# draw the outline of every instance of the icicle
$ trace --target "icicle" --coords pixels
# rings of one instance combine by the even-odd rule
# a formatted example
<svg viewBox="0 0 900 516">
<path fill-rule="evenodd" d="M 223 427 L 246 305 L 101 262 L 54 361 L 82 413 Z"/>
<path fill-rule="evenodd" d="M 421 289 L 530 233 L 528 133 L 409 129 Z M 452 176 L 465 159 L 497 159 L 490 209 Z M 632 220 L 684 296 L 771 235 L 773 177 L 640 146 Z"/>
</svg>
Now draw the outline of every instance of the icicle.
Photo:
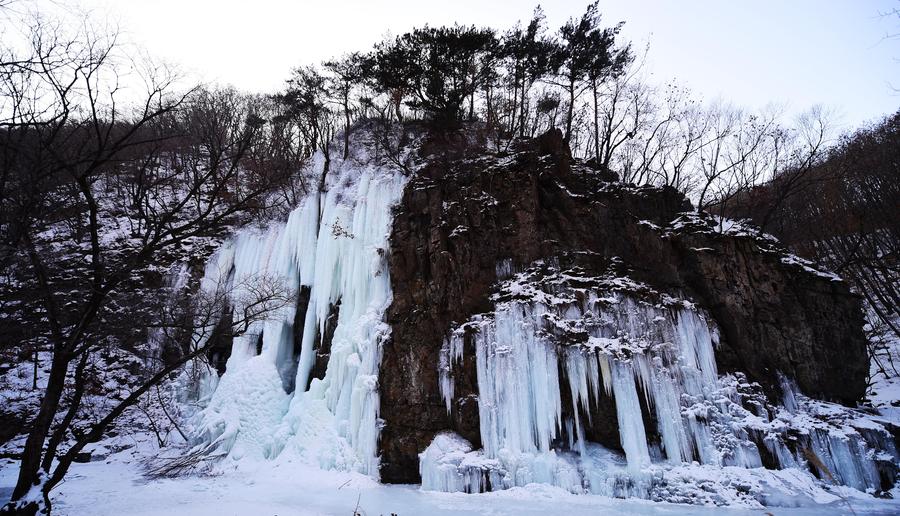
<svg viewBox="0 0 900 516">
<path fill-rule="evenodd" d="M 482 325 L 475 337 L 477 356 L 477 375 L 479 390 L 479 409 L 482 421 L 481 431 L 487 457 L 495 458 L 502 448 L 517 452 L 549 451 L 551 442 L 556 437 L 561 426 L 561 406 L 556 351 L 536 334 L 534 321 L 540 319 L 544 310 L 542 306 L 514 305 L 496 311 L 494 320 Z"/>
<path fill-rule="evenodd" d="M 453 366 L 461 361 L 463 356 L 464 337 L 462 331 L 456 331 L 449 337 L 445 339 L 439 354 L 439 388 L 447 408 L 448 414 L 450 414 L 455 391 L 455 382 L 453 376 Z"/>
<path fill-rule="evenodd" d="M 592 354 L 588 356 L 579 349 L 569 349 L 566 354 L 566 374 L 568 378 L 570 391 L 572 395 L 572 405 L 574 424 L 574 430 L 581 455 L 585 455 L 584 440 L 584 433 L 582 428 L 580 412 L 579 408 L 583 409 L 587 416 L 588 424 L 591 420 L 590 401 L 592 395 L 595 401 L 598 397 L 597 386 L 597 363 Z M 569 428 L 568 433 L 571 439 L 573 429 Z"/>
<path fill-rule="evenodd" d="M 681 390 L 676 379 L 670 377 L 660 372 L 660 367 L 656 367 L 650 381 L 652 386 L 654 403 L 662 444 L 665 450 L 666 456 L 670 462 L 676 463 L 692 460 L 692 443 L 686 431 L 682 415 L 681 398 Z"/>
<path fill-rule="evenodd" d="M 606 355 L 600 354 L 597 359 L 599 364 L 603 382 L 604 390 L 607 396 L 612 396 L 612 375 L 609 360 Z"/>
<path fill-rule="evenodd" d="M 687 305 L 664 308 L 644 304 L 621 294 L 580 293 L 573 295 L 558 283 L 536 287 L 526 281 L 527 273 L 519 273 L 502 284 L 521 299 L 499 302 L 490 314 L 475 317 L 464 326 L 473 330 L 479 393 L 479 411 L 483 450 L 473 451 L 468 445 L 449 449 L 445 438 L 438 436 L 422 456 L 423 488 L 462 491 L 509 488 L 535 482 L 558 486 L 575 493 L 585 491 L 607 495 L 648 497 L 655 485 L 669 489 L 690 477 L 665 479 L 665 471 L 689 472 L 724 466 L 747 468 L 747 475 L 778 482 L 787 477 L 768 477 L 760 472 L 762 448 L 784 469 L 807 463 L 804 457 L 795 458 L 785 444 L 783 415 L 773 422 L 762 403 L 751 403 L 753 412 L 743 408 L 737 381 L 729 375 L 719 379 L 714 356 L 719 334 L 702 313 Z M 890 460 L 886 454 L 877 459 L 857 432 L 813 430 L 809 445 L 835 481 L 861 489 L 879 489 L 877 460 Z M 605 395 L 614 397 L 623 457 L 585 439 L 585 429 L 597 415 L 594 409 L 601 395 L 601 384 Z M 452 371 L 461 353 L 463 333 L 461 327 L 444 343 L 440 355 L 440 390 L 450 411 L 454 394 Z M 807 419 L 809 407 L 801 408 L 801 395 L 785 380 L 786 407 Z M 644 409 L 655 415 L 660 442 L 649 446 Z M 571 410 L 560 427 L 562 387 L 571 393 Z M 754 427 L 772 429 L 771 434 L 755 434 L 760 449 L 749 436 Z M 558 341 L 556 336 L 574 330 L 578 338 Z M 500 278 L 511 274 L 505 262 L 497 265 Z M 559 385 L 558 366 L 564 367 L 565 385 Z M 877 430 L 871 430 L 873 441 L 879 441 Z M 700 465 L 684 464 L 699 460 Z"/>
<path fill-rule="evenodd" d="M 629 365 L 617 361 L 612 368 L 612 377 L 613 389 L 617 405 L 617 414 L 620 436 L 630 470 L 635 473 L 650 465 L 650 458 L 640 404 L 635 386 L 635 379 L 633 371 Z"/>
<path fill-rule="evenodd" d="M 785 409 L 792 413 L 796 413 L 798 409 L 798 403 L 796 399 L 797 388 L 793 381 L 782 375 L 779 375 L 780 385 L 782 389 L 782 403 Z"/>
</svg>

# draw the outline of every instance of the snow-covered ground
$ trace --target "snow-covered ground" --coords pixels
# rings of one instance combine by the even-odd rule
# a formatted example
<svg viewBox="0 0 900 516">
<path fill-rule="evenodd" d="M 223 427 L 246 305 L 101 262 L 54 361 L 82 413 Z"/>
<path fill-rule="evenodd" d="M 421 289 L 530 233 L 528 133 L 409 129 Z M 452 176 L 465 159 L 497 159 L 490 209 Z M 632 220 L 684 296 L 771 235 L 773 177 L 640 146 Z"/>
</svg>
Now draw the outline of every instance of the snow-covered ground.
<svg viewBox="0 0 900 516">
<path fill-rule="evenodd" d="M 758 509 L 729 509 L 658 503 L 634 499 L 624 500 L 592 495 L 574 495 L 558 488 L 536 484 L 483 494 L 446 493 L 423 491 L 417 486 L 379 484 L 369 477 L 358 473 L 326 471 L 313 467 L 275 461 L 241 462 L 240 468 L 213 476 L 182 477 L 175 479 L 148 479 L 144 474 L 143 459 L 154 452 L 155 445 L 149 435 L 111 439 L 106 446 L 121 446 L 130 441 L 133 446 L 98 461 L 74 465 L 65 482 L 54 491 L 54 514 L 71 516 L 82 515 L 202 515 L 217 516 L 244 515 L 353 515 L 355 510 L 361 515 L 515 515 L 564 514 L 571 516 L 606 513 L 644 515 L 723 514 L 736 516 L 766 514 Z M 804 516 L 850 513 L 876 515 L 900 514 L 900 501 L 859 497 L 812 507 L 766 509 L 770 514 Z M 8 498 L 15 480 L 18 464 L 5 459 L 0 464 L 0 501 Z"/>
</svg>

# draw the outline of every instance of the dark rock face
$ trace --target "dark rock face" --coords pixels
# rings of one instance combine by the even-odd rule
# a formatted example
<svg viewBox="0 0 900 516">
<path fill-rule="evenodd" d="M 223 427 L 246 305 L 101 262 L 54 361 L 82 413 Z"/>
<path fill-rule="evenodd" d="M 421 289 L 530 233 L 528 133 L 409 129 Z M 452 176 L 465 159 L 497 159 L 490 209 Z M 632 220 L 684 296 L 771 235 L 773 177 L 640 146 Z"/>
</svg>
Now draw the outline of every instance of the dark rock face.
<svg viewBox="0 0 900 516">
<path fill-rule="evenodd" d="M 725 338 L 717 350 L 717 363 L 722 371 L 744 371 L 751 380 L 758 381 L 771 392 L 778 389 L 776 374 L 780 372 L 795 379 L 801 391 L 815 397 L 851 405 L 864 396 L 868 359 L 862 327 L 864 323 L 858 299 L 850 293 L 846 283 L 831 280 L 782 264 L 780 254 L 765 252 L 754 240 L 741 238 L 711 238 L 707 235 L 684 234 L 672 239 L 682 253 L 686 281 L 698 295 L 722 329 Z M 710 246 L 714 251 L 698 252 L 690 250 Z"/>
<path fill-rule="evenodd" d="M 223 375 L 226 369 L 226 365 L 231 353 L 233 344 L 233 337 L 231 333 L 230 322 L 232 319 L 232 311 L 228 308 L 220 319 L 210 337 L 211 344 L 207 352 L 207 356 L 209 363 L 215 367 L 219 376 Z"/>
<path fill-rule="evenodd" d="M 850 404 L 863 396 L 868 365 L 859 302 L 845 284 L 782 261 L 785 256 L 778 243 L 755 236 L 724 235 L 716 231 L 713 223 L 699 216 L 679 216 L 691 210 L 690 203 L 674 189 L 630 186 L 603 181 L 609 175 L 573 160 L 558 131 L 517 145 L 509 156 L 485 155 L 467 159 L 434 159 L 410 180 L 396 214 L 391 236 L 390 271 L 394 298 L 388 314 L 393 340 L 385 345 L 380 374 L 381 415 L 385 423 L 381 436 L 381 477 L 386 482 L 419 482 L 418 455 L 439 431 L 452 429 L 480 448 L 474 344 L 467 338 L 462 366 L 455 368 L 455 397 L 450 415 L 440 394 L 438 380 L 439 351 L 448 332 L 474 315 L 493 309 L 489 298 L 497 278 L 497 264 L 508 258 L 519 269 L 539 259 L 553 258 L 595 273 L 613 269 L 660 291 L 685 294 L 711 313 L 724 334 L 716 355 L 721 372 L 742 371 L 774 398 L 780 394 L 779 372 L 794 378 L 803 393 Z M 617 448 L 618 432 L 613 401 L 601 402 L 586 431 L 589 439 Z"/>
<path fill-rule="evenodd" d="M 341 301 L 340 299 L 334 304 L 330 305 L 328 314 L 325 321 L 324 334 L 319 334 L 318 329 L 315 344 L 316 356 L 309 380 L 311 382 L 313 378 L 324 379 L 330 354 L 331 346 L 336 329 L 340 310 Z M 305 386 L 308 390 L 309 385 Z"/>
</svg>

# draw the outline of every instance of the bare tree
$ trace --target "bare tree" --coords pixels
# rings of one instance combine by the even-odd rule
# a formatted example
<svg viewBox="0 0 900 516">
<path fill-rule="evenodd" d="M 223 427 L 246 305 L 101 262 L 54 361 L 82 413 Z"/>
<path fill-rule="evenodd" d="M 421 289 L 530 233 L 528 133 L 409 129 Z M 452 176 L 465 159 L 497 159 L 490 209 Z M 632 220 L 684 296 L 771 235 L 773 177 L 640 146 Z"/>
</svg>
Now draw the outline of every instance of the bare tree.
<svg viewBox="0 0 900 516">
<path fill-rule="evenodd" d="M 350 136 L 352 117 L 354 110 L 352 104 L 354 88 L 361 82 L 363 71 L 363 56 L 358 53 L 352 53 L 338 60 L 326 61 L 323 66 L 330 74 L 326 89 L 335 103 L 339 105 L 342 111 L 344 119 L 343 136 L 343 158 L 347 159 L 349 155 Z"/>
<path fill-rule="evenodd" d="M 714 204 L 726 202 L 738 193 L 756 184 L 760 179 L 762 167 L 757 163 L 760 155 L 765 153 L 765 144 L 777 126 L 778 114 L 777 110 L 768 110 L 755 114 L 748 114 L 725 104 L 717 103 L 710 106 L 708 124 L 709 130 L 706 141 L 699 149 L 698 176 L 697 210 L 702 212 Z"/>
<path fill-rule="evenodd" d="M 606 81 L 591 74 L 590 81 L 593 108 L 591 138 L 594 144 L 593 153 L 594 159 L 601 168 L 609 170 L 622 147 L 634 139 L 643 126 L 648 123 L 653 109 L 653 91 L 641 78 L 641 64 L 639 63 Z"/>
<path fill-rule="evenodd" d="M 331 161 L 331 146 L 336 130 L 335 112 L 330 108 L 331 100 L 328 90 L 328 80 L 316 67 L 308 66 L 295 69 L 288 83 L 287 91 L 275 96 L 276 100 L 283 105 L 285 110 L 279 121 L 290 123 L 298 136 L 298 144 L 302 150 L 303 158 L 310 158 L 317 152 L 321 153 L 324 159 L 321 173 L 319 175 L 317 185 L 320 193 L 324 192 Z"/>
<path fill-rule="evenodd" d="M 768 229 L 774 215 L 787 199 L 800 194 L 807 186 L 806 178 L 821 162 L 826 155 L 827 148 L 833 136 L 832 114 L 822 106 L 815 106 L 799 117 L 795 131 L 777 133 L 775 139 L 772 159 L 774 168 L 772 175 L 765 179 L 774 178 L 776 172 L 780 173 L 782 179 L 778 184 L 776 195 L 769 204 L 766 212 L 758 222 L 763 230 Z"/>
<path fill-rule="evenodd" d="M 0 240 L 0 261 L 16 268 L 27 278 L 40 317 L 17 324 L 33 324 L 47 341 L 52 362 L 38 412 L 33 418 L 22 454 L 18 483 L 4 512 L 26 514 L 50 507 L 49 491 L 62 480 L 75 456 L 88 443 L 99 438 L 122 413 L 180 365 L 204 352 L 201 348 L 183 350 L 178 359 L 154 371 L 120 403 L 84 428 L 74 426 L 92 370 L 88 365 L 92 355 L 116 327 L 115 321 L 129 316 L 122 307 L 133 301 L 134 284 L 148 267 L 194 238 L 215 235 L 264 207 L 277 181 L 241 166 L 264 125 L 233 92 L 214 93 L 193 88 L 177 92 L 176 77 L 163 67 L 146 67 L 140 77 L 119 74 L 126 60 L 118 51 L 117 35 L 82 19 L 74 33 L 64 23 L 31 16 L 26 49 L 11 45 L 2 49 L 3 65 L 0 74 Z M 135 97 L 135 83 L 146 87 L 138 101 L 120 101 L 126 94 Z M 76 441 L 63 453 L 58 449 L 73 437 Z M 68 389 L 67 406 L 61 402 Z"/>
<path fill-rule="evenodd" d="M 684 171 L 691 163 L 705 134 L 705 119 L 697 102 L 691 98 L 688 91 L 675 85 L 668 85 L 662 94 L 658 89 L 641 82 L 634 87 L 635 105 L 644 105 L 644 115 L 636 120 L 632 136 L 623 141 L 618 152 L 613 155 L 613 163 L 621 173 L 623 181 L 638 184 L 658 184 L 687 190 Z"/>
</svg>

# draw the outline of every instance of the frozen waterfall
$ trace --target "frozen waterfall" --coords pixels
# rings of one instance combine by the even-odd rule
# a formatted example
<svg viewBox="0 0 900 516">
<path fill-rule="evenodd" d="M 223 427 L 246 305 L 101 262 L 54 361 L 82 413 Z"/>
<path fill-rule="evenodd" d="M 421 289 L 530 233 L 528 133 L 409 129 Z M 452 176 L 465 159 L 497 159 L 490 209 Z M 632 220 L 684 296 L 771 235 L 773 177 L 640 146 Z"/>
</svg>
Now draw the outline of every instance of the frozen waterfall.
<svg viewBox="0 0 900 516">
<path fill-rule="evenodd" d="M 719 374 L 714 356 L 720 339 L 713 319 L 690 302 L 659 293 L 623 277 L 586 277 L 576 268 L 562 272 L 555 261 L 550 265 L 539 262 L 524 272 L 515 272 L 510 261 L 497 264 L 498 285 L 491 312 L 476 315 L 447 335 L 438 363 L 439 389 L 448 412 L 456 410 L 455 376 L 467 349 L 475 354 L 480 442 L 474 444 L 450 431 L 439 433 L 419 455 L 423 490 L 480 492 L 538 483 L 554 485 L 575 493 L 713 503 L 698 485 L 717 484 L 710 492 L 756 497 L 776 484 L 791 493 L 820 480 L 874 492 L 883 484 L 883 465 L 897 460 L 888 431 L 870 420 L 856 420 L 852 412 L 804 397 L 785 379 L 786 402 L 772 405 L 741 373 Z M 294 299 L 234 337 L 221 379 L 213 372 L 199 383 L 209 388 L 192 420 L 195 451 L 233 460 L 299 461 L 326 469 L 357 471 L 378 477 L 379 402 L 378 379 L 382 348 L 391 331 L 384 318 L 392 299 L 388 254 L 393 207 L 400 199 L 407 180 L 402 174 L 351 159 L 333 165 L 326 192 L 309 194 L 283 223 L 239 231 L 208 260 L 200 290 L 215 298 L 224 292 L 234 321 L 252 306 L 260 284 L 287 285 Z M 317 362 L 317 351 L 328 333 L 327 365 Z M 596 437 L 614 427 L 618 442 Z M 199 328 L 205 336 L 219 321 L 204 321 Z"/>
<path fill-rule="evenodd" d="M 205 408 L 196 416 L 196 432 L 199 449 L 237 459 L 250 455 L 268 459 L 292 455 L 325 468 L 355 470 L 377 476 L 378 400 L 377 379 L 382 343 L 390 329 L 382 320 L 392 298 L 386 252 L 391 225 L 391 208 L 399 199 L 406 181 L 403 175 L 370 165 L 362 167 L 347 159 L 330 172 L 328 193 L 312 192 L 285 222 L 264 230 L 244 229 L 229 241 L 208 261 L 201 288 L 207 292 L 227 290 L 236 319 L 261 283 L 276 281 L 291 288 L 308 288 L 309 302 L 305 314 L 296 314 L 297 303 L 280 309 L 235 338 L 225 371 Z M 310 380 L 315 358 L 316 335 L 323 335 L 331 307 L 339 302 L 340 308 L 324 378 Z"/>
<path fill-rule="evenodd" d="M 653 303 L 629 294 L 635 285 L 626 278 L 589 278 L 541 264 L 500 283 L 493 312 L 478 315 L 452 332 L 445 342 L 439 360 L 440 389 L 449 411 L 454 409 L 454 368 L 462 364 L 463 349 L 475 349 L 481 450 L 452 432 L 441 433 L 419 457 L 423 489 L 475 492 L 509 488 L 535 482 L 560 486 L 572 492 L 670 499 L 674 477 L 683 478 L 711 468 L 724 472 L 716 478 L 739 477 L 764 485 L 780 482 L 764 466 L 761 450 L 769 458 L 769 468 L 805 468 L 821 477 L 862 490 L 880 490 L 876 461 L 894 460 L 895 452 L 878 456 L 851 421 L 834 422 L 819 414 L 835 413 L 835 406 L 805 398 L 786 383 L 785 394 L 795 401 L 753 413 L 745 407 L 765 404 L 745 392 L 751 387 L 733 375 L 719 376 L 714 355 L 719 338 L 715 325 L 694 304 L 662 295 Z M 587 430 L 600 417 L 617 421 L 620 453 L 587 439 Z M 880 439 L 889 435 L 880 427 L 874 432 Z"/>
</svg>

